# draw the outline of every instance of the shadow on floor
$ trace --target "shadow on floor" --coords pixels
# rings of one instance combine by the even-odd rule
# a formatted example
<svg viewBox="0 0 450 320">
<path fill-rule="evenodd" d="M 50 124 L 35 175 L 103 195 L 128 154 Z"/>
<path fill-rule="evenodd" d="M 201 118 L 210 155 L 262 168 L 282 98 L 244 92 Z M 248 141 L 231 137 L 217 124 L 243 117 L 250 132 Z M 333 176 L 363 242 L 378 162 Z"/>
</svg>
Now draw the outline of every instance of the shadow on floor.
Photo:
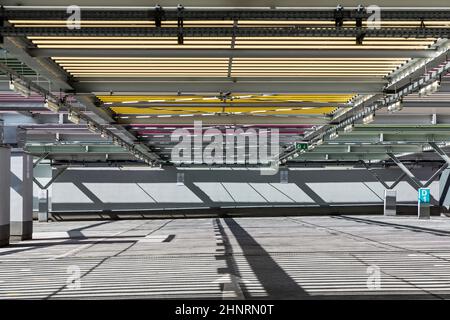
<svg viewBox="0 0 450 320">
<path fill-rule="evenodd" d="M 381 221 L 372 220 L 364 218 L 359 218 L 347 216 L 332 216 L 332 218 L 338 219 L 349 220 L 353 221 L 367 224 L 371 225 L 375 225 L 389 227 L 393 227 L 397 229 L 402 229 L 415 232 L 423 232 L 441 236 L 450 236 L 450 231 L 440 230 L 428 228 L 407 225 Z"/>
<path fill-rule="evenodd" d="M 232 218 L 224 218 L 225 222 L 239 244 L 248 263 L 260 283 L 263 287 L 267 294 L 267 299 L 307 299 L 309 296 L 307 292 L 285 272 L 262 246 L 242 227 Z M 245 283 L 242 285 L 244 293 L 249 299 L 254 297 L 248 297 L 249 292 L 245 290 Z"/>
</svg>

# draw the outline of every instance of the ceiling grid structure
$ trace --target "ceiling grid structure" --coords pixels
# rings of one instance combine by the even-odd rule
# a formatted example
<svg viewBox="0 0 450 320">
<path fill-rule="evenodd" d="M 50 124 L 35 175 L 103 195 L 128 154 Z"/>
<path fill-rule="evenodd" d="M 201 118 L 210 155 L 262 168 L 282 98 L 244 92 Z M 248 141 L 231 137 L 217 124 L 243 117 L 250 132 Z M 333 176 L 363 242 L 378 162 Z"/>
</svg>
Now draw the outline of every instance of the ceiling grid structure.
<svg viewBox="0 0 450 320">
<path fill-rule="evenodd" d="M 450 137 L 447 133 L 450 122 L 449 101 L 450 83 L 447 76 L 447 39 L 450 33 L 450 8 L 435 10 L 382 8 L 380 28 L 371 28 L 367 20 L 371 13 L 364 9 L 352 7 L 342 9 L 343 26 L 338 26 L 336 8 L 190 8 L 162 7 L 161 11 L 151 8 L 82 8 L 81 28 L 71 30 L 66 27 L 67 13 L 60 8 L 44 8 L 24 7 L 5 7 L 3 14 L 7 25 L 0 28 L 0 32 L 4 39 L 5 65 L 34 82 L 37 76 L 50 83 L 50 90 L 75 99 L 74 109 L 115 132 L 140 152 L 160 157 L 162 165 L 173 165 L 171 133 L 178 128 L 193 130 L 194 121 L 202 121 L 205 130 L 215 128 L 224 132 L 228 128 L 264 130 L 278 129 L 280 133 L 281 165 L 294 165 L 317 161 L 389 161 L 388 153 L 399 155 L 418 155 L 429 150 L 427 146 L 430 141 L 445 145 Z M 70 109 L 62 108 L 64 122 L 57 125 L 40 101 L 23 99 L 17 95 L 12 107 L 8 85 L 11 75 L 4 73 L 0 83 L 0 112 L 6 122 L 16 113 L 27 111 L 33 116 L 32 124 L 27 124 L 29 151 L 48 154 L 61 161 L 86 162 L 136 161 L 116 146 L 107 144 L 90 131 L 85 121 L 75 124 L 69 121 Z M 309 143 L 309 149 L 302 153 L 294 147 L 300 140 Z M 420 93 L 427 85 L 437 86 L 433 92 Z M 396 110 L 386 109 L 397 101 Z M 51 140 L 57 132 L 63 139 Z M 50 123 L 56 126 L 49 131 L 47 127 Z"/>
</svg>

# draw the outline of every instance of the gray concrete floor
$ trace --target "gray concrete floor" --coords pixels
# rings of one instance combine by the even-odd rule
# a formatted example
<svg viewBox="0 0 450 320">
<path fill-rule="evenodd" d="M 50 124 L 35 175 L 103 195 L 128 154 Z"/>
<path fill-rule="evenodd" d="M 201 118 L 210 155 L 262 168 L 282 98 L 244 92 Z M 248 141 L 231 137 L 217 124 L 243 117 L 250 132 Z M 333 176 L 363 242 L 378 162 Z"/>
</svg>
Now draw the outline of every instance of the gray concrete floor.
<svg viewBox="0 0 450 320">
<path fill-rule="evenodd" d="M 429 221 L 408 217 L 361 216 L 325 216 L 321 217 L 303 217 L 147 220 L 35 223 L 34 240 L 18 242 L 0 249 L 0 299 L 19 298 L 39 299 L 72 298 L 145 298 L 267 299 L 370 298 L 431 298 L 438 299 L 450 297 L 450 218 L 434 217 Z M 80 280 L 73 281 L 79 271 Z"/>
</svg>

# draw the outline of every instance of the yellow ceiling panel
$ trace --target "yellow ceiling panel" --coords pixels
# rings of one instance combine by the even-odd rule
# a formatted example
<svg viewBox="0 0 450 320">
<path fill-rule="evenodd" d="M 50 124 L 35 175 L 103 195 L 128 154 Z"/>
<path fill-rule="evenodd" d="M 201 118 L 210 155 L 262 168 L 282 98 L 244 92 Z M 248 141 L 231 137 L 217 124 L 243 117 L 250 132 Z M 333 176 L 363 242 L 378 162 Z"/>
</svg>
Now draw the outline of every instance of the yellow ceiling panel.
<svg viewBox="0 0 450 320">
<path fill-rule="evenodd" d="M 263 107 L 259 108 L 231 107 L 227 107 L 223 108 L 219 107 L 197 107 L 199 108 L 191 107 L 152 107 L 146 108 L 124 107 L 113 107 L 110 108 L 117 114 L 136 114 L 143 115 L 141 114 L 149 115 L 153 114 L 157 115 L 164 114 L 199 114 L 223 112 L 232 113 L 261 114 L 313 114 L 322 115 L 332 113 L 336 108 L 332 107 L 310 108 L 311 107 L 301 108 L 285 108 L 271 107 L 267 108 Z"/>
<path fill-rule="evenodd" d="M 227 100 L 228 102 L 232 97 L 233 101 L 246 102 L 307 102 L 330 103 L 344 103 L 351 99 L 355 94 L 312 94 L 290 95 L 280 95 L 282 94 L 272 95 L 250 94 L 245 95 L 241 94 L 242 95 L 230 95 Z M 203 103 L 220 102 L 221 100 L 215 96 L 185 95 L 148 95 L 140 96 L 134 95 L 126 96 L 113 95 L 109 96 L 97 96 L 100 100 L 106 103 L 121 103 L 126 102 L 130 103 L 147 102 L 182 102 Z"/>
</svg>

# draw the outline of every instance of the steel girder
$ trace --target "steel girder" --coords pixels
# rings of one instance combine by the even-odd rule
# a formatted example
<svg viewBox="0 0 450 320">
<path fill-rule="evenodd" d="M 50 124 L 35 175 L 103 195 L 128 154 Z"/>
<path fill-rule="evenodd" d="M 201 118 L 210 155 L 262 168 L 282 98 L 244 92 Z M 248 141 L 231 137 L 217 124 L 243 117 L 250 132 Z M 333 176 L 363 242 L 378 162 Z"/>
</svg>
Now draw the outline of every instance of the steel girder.
<svg viewBox="0 0 450 320">
<path fill-rule="evenodd" d="M 238 27 L 234 28 L 226 27 L 219 28 L 215 27 L 185 27 L 183 30 L 183 37 L 230 37 L 234 36 L 239 37 L 356 37 L 362 34 L 366 37 L 381 37 L 427 38 L 429 37 L 446 38 L 450 38 L 450 28 L 432 28 L 428 27 L 420 28 L 385 28 L 377 29 L 346 27 L 341 28 L 329 27 L 258 27 Z M 77 36 L 90 37 L 94 36 L 117 37 L 174 37 L 178 36 L 178 28 L 149 28 L 141 27 L 137 28 L 133 27 L 122 28 L 112 27 L 84 27 L 80 29 L 70 29 L 63 27 L 0 27 L 0 35 L 7 37 L 50 36 Z"/>
<path fill-rule="evenodd" d="M 91 20 L 154 20 L 158 18 L 162 19 L 162 24 L 168 20 L 176 20 L 180 18 L 188 20 L 281 20 L 310 20 L 331 21 L 336 18 L 336 9 L 316 9 L 312 10 L 307 8 L 278 8 L 274 9 L 264 8 L 257 8 L 253 9 L 245 8 L 186 8 L 179 10 L 175 7 L 165 7 L 158 11 L 155 7 L 136 9 L 137 8 L 109 9 L 89 9 L 89 7 L 83 7 L 83 18 Z M 380 13 L 383 20 L 405 20 L 410 21 L 433 20 L 450 20 L 450 10 L 431 10 L 409 9 L 408 10 L 383 8 Z M 15 8 L 6 8 L 4 14 L 4 18 L 9 20 L 13 19 L 20 20 L 26 19 L 39 20 L 56 20 L 60 19 L 65 20 L 68 16 L 67 12 L 63 9 L 58 10 L 54 8 L 31 9 L 24 7 L 19 9 Z M 366 19 L 372 15 L 365 10 L 361 11 L 354 9 L 343 9 L 339 14 L 345 20 Z"/>
<path fill-rule="evenodd" d="M 362 58 L 366 57 L 373 58 L 426 58 L 431 57 L 436 53 L 434 49 L 415 50 L 395 49 L 375 49 L 371 50 L 359 49 L 340 49 L 320 50 L 298 49 L 215 49 L 115 49 L 69 49 L 57 48 L 53 49 L 39 48 L 29 48 L 28 53 L 33 57 L 171 57 L 175 58 L 188 57 L 199 57 L 216 58 L 223 57 L 246 58 L 339 58 L 343 57 L 350 58 Z"/>
</svg>

